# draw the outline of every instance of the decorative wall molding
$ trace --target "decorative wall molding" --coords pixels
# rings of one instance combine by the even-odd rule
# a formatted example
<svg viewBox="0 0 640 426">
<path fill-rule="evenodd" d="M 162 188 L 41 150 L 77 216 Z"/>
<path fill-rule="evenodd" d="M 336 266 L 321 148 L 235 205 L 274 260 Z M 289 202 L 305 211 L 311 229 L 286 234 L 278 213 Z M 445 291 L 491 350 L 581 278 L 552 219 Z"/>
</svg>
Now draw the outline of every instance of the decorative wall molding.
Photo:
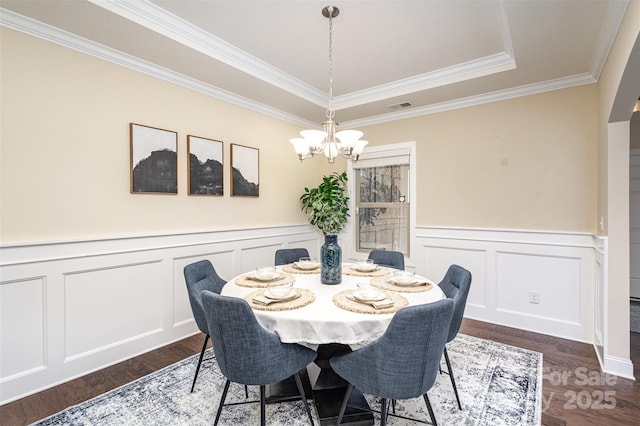
<svg viewBox="0 0 640 426">
<path fill-rule="evenodd" d="M 11 245 L 0 246 L 0 320 L 4 327 L 0 339 L 0 405 L 116 363 L 198 332 L 190 308 L 183 275 L 184 265 L 203 259 L 210 259 L 221 277 L 228 279 L 245 271 L 273 262 L 276 249 L 290 247 L 306 247 L 315 257 L 320 253 L 321 235 L 310 225 L 228 230 L 182 234 Z"/>
<path fill-rule="evenodd" d="M 0 405 L 116 363 L 198 332 L 192 316 L 182 272 L 185 265 L 201 259 L 210 259 L 221 276 L 227 279 L 263 264 L 272 264 L 276 248 L 305 247 L 316 257 L 323 241 L 319 232 L 311 224 L 164 235 L 38 243 L 0 246 L 0 319 L 4 326 L 0 338 Z M 416 227 L 417 246 L 412 260 L 417 272 L 438 282 L 452 263 L 460 264 L 472 271 L 473 279 L 465 315 L 470 318 L 579 341 L 593 343 L 604 371 L 625 377 L 632 362 L 608 356 L 603 343 L 606 317 L 606 238 L 584 233 L 427 227 Z M 530 290 L 538 292 L 540 303 L 529 303 Z"/>
<path fill-rule="evenodd" d="M 593 308 L 595 267 L 594 262 L 594 243 L 592 234 L 558 232 L 417 227 L 418 251 L 414 257 L 417 273 L 423 274 L 437 282 L 441 279 L 449 265 L 456 263 L 472 271 L 473 279 L 465 315 L 474 319 L 585 342 L 593 342 L 594 330 Z M 531 296 L 539 298 L 539 303 L 530 302 Z"/>
</svg>

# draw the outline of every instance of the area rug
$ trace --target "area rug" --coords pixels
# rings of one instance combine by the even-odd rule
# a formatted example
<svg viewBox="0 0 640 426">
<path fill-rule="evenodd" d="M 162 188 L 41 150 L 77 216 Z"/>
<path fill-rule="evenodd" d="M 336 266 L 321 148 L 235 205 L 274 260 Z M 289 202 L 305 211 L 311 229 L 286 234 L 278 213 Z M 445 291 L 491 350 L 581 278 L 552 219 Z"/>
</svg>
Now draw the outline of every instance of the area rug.
<svg viewBox="0 0 640 426">
<path fill-rule="evenodd" d="M 539 425 L 541 421 L 542 354 L 523 349 L 465 335 L 460 334 L 447 346 L 463 408 L 462 412 L 458 408 L 449 377 L 442 373 L 428 394 L 439 425 Z M 210 352 L 211 359 L 204 361 L 193 393 L 189 392 L 197 360 L 196 355 L 130 383 L 63 411 L 34 424 L 39 426 L 60 425 L 128 425 L 132 426 L 163 425 L 209 425 L 213 422 L 225 380 Z M 267 425 L 309 425 L 301 400 L 267 405 Z M 219 425 L 259 425 L 259 404 L 241 404 L 224 407 Z M 428 421 L 429 417 L 422 398 L 398 401 L 395 415 L 388 418 L 388 426 L 415 424 L 406 418 Z M 240 402 L 245 400 L 244 386 L 232 383 L 226 402 Z M 380 404 L 377 398 L 366 396 L 373 410 L 379 410 Z M 259 400 L 258 386 L 251 386 L 249 399 Z M 379 424 L 379 416 L 374 414 L 376 424 Z M 315 423 L 319 424 L 314 408 Z"/>
</svg>

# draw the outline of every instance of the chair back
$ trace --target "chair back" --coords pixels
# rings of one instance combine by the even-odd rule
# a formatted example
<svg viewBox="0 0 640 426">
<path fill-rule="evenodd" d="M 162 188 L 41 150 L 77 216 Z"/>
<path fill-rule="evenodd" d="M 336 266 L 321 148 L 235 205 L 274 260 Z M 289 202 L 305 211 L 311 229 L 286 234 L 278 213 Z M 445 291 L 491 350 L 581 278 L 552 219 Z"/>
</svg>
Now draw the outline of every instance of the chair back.
<svg viewBox="0 0 640 426">
<path fill-rule="evenodd" d="M 313 350 L 296 344 L 284 344 L 275 334 L 268 331 L 259 324 L 250 306 L 244 299 L 222 296 L 210 291 L 205 291 L 201 294 L 216 360 L 223 375 L 228 379 L 234 382 L 249 385 L 266 385 L 280 381 L 296 373 L 314 360 L 316 355 Z"/>
<path fill-rule="evenodd" d="M 201 297 L 202 290 L 208 290 L 219 294 L 226 282 L 217 273 L 209 260 L 202 260 L 185 266 L 183 270 L 192 312 L 197 325 L 200 331 L 207 335 L 209 335 L 206 317 L 202 306 Z"/>
<path fill-rule="evenodd" d="M 404 270 L 404 257 L 403 253 L 397 251 L 383 250 L 372 250 L 369 254 L 368 258 L 373 260 L 377 265 L 385 266 L 397 269 Z"/>
<path fill-rule="evenodd" d="M 422 396 L 432 387 L 437 375 L 446 340 L 453 311 L 454 302 L 448 298 L 432 303 L 412 306 L 402 309 L 395 314 L 383 336 L 371 343 L 353 352 L 331 359 L 330 363 L 337 373 L 365 393 L 389 399 L 407 399 Z"/>
<path fill-rule="evenodd" d="M 449 342 L 455 338 L 460 328 L 462 321 L 472 278 L 471 272 L 460 266 L 454 264 L 449 267 L 442 281 L 438 284 L 446 296 L 454 301 L 454 311 L 450 326 L 447 342 Z"/>
<path fill-rule="evenodd" d="M 275 255 L 275 266 L 284 265 L 296 262 L 303 257 L 309 257 L 309 251 L 305 248 L 289 248 L 287 249 L 280 249 L 276 250 Z"/>
</svg>

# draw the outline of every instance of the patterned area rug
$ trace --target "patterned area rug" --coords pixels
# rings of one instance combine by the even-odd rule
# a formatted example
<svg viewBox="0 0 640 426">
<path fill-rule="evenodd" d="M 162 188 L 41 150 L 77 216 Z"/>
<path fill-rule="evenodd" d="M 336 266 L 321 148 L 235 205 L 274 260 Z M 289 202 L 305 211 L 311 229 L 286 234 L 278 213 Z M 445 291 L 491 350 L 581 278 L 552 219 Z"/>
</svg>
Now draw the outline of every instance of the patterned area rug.
<svg viewBox="0 0 640 426">
<path fill-rule="evenodd" d="M 447 345 L 464 411 L 458 410 L 449 378 L 445 373 L 439 375 L 435 384 L 428 393 L 438 422 L 445 425 L 539 425 L 541 421 L 542 354 L 477 338 L 459 334 L 457 338 Z M 212 425 L 225 381 L 214 359 L 204 360 L 194 392 L 189 392 L 197 360 L 194 356 L 54 415 L 35 424 L 39 426 L 50 425 L 190 425 Z M 308 420 L 301 401 L 267 405 L 267 425 L 309 425 Z M 259 424 L 259 404 L 241 404 L 223 407 L 219 425 L 240 425 Z M 425 421 L 429 419 L 423 398 L 398 401 L 395 414 Z M 244 386 L 232 383 L 226 402 L 244 402 Z M 415 423 L 402 418 L 389 416 L 388 425 L 406 425 Z M 258 386 L 251 386 L 248 397 L 252 400 L 259 399 Z M 380 406 L 378 399 L 366 396 L 373 410 L 379 410 Z M 374 414 L 376 424 L 379 424 L 379 416 Z M 320 424 L 316 416 L 315 423 Z"/>
</svg>

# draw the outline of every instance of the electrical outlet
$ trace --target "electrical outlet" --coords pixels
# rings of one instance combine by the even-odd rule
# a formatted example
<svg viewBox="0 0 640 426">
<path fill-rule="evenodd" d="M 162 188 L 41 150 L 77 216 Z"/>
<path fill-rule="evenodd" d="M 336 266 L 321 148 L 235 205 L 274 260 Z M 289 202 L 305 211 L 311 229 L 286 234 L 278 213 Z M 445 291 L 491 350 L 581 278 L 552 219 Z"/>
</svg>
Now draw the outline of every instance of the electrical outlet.
<svg viewBox="0 0 640 426">
<path fill-rule="evenodd" d="M 540 293 L 537 291 L 530 291 L 529 296 L 529 302 L 533 304 L 539 304 L 540 302 Z"/>
</svg>

